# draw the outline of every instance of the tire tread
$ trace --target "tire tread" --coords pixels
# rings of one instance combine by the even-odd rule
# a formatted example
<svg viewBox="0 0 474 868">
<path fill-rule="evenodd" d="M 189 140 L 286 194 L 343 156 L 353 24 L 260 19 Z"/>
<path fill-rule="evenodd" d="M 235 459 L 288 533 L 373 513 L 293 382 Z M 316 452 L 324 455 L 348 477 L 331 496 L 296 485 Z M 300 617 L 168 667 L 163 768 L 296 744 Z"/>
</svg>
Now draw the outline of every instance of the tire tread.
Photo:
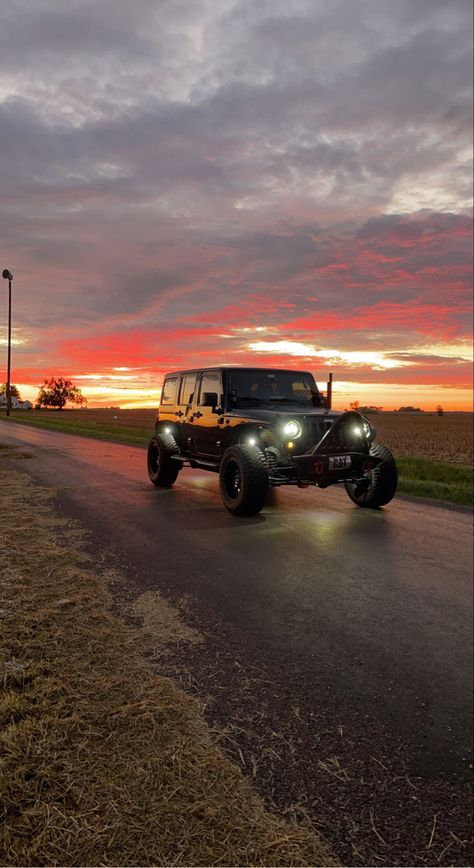
<svg viewBox="0 0 474 868">
<path fill-rule="evenodd" d="M 377 508 L 388 504 L 396 493 L 398 481 L 398 474 L 396 462 L 392 454 L 388 448 L 380 444 L 373 444 L 370 450 L 370 455 L 383 459 L 372 471 L 372 481 L 368 488 L 360 494 L 356 495 L 356 484 L 349 482 L 345 483 L 346 491 L 353 502 L 362 507 Z"/>
<path fill-rule="evenodd" d="M 156 434 L 151 440 L 148 449 L 148 473 L 151 482 L 158 487 L 169 487 L 173 485 L 176 480 L 181 469 L 180 463 L 172 459 L 171 456 L 179 454 L 180 450 L 173 436 L 165 434 Z M 160 450 L 161 456 L 160 466 L 157 474 L 153 473 L 150 464 L 149 452 L 152 446 L 156 447 Z"/>
<path fill-rule="evenodd" d="M 268 470 L 263 454 L 257 449 L 243 445 L 235 445 L 228 448 L 224 454 L 221 465 L 220 478 L 220 486 L 221 496 L 225 507 L 234 514 L 240 516 L 250 516 L 260 512 L 265 503 L 268 490 Z M 223 482 L 223 474 L 228 460 L 233 460 L 240 465 L 243 489 L 242 496 L 234 502 L 231 498 L 227 497 Z"/>
</svg>

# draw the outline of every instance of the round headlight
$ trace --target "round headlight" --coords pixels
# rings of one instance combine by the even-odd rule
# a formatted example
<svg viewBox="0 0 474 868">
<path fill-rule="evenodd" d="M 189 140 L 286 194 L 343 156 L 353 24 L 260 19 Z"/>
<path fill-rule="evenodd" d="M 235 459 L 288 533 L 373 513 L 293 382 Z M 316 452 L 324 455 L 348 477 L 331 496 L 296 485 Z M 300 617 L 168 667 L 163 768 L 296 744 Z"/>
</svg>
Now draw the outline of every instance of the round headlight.
<svg viewBox="0 0 474 868">
<path fill-rule="evenodd" d="M 284 435 L 292 439 L 295 439 L 301 436 L 302 431 L 301 426 L 297 421 L 293 420 L 287 422 L 284 426 L 283 431 Z"/>
<path fill-rule="evenodd" d="M 361 425 L 354 425 L 353 430 L 354 434 L 359 437 L 364 437 L 369 440 L 371 436 L 371 427 L 369 423 L 365 420 L 363 420 Z"/>
</svg>

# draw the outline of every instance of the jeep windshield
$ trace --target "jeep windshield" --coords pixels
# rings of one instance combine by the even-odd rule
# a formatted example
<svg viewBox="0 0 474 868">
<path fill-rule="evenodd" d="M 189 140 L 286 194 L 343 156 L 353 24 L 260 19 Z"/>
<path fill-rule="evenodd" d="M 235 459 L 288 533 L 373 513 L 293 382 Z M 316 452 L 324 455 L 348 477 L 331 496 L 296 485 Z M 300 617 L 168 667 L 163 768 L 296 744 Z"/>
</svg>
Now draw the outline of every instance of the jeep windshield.
<svg viewBox="0 0 474 868">
<path fill-rule="evenodd" d="M 303 406 L 309 409 L 322 406 L 322 400 L 317 386 L 312 375 L 307 372 L 297 372 L 285 370 L 245 369 L 229 370 L 228 391 L 230 408 L 243 408 L 251 406 L 271 407 L 276 408 L 280 406 Z"/>
</svg>

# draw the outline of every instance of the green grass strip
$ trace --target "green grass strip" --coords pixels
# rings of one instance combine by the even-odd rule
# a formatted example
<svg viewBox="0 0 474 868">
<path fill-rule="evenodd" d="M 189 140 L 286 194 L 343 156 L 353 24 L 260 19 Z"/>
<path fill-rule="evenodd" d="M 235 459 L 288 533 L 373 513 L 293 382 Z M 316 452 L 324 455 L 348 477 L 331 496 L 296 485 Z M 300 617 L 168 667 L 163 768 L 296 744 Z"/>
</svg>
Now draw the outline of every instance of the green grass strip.
<svg viewBox="0 0 474 868">
<path fill-rule="evenodd" d="M 398 490 L 402 493 L 439 500 L 461 505 L 472 506 L 473 502 L 473 470 L 470 466 L 433 461 L 429 459 L 418 457 L 396 457 L 399 474 L 399 486 Z"/>
<path fill-rule="evenodd" d="M 100 424 L 90 421 L 70 420 L 62 417 L 59 413 L 49 417 L 41 418 L 29 416 L 26 412 L 22 417 L 16 410 L 14 417 L 9 419 L 0 415 L 0 419 L 39 428 L 115 442 L 141 446 L 147 446 L 148 442 L 154 433 L 153 427 L 147 428 L 129 428 L 124 426 Z"/>
</svg>

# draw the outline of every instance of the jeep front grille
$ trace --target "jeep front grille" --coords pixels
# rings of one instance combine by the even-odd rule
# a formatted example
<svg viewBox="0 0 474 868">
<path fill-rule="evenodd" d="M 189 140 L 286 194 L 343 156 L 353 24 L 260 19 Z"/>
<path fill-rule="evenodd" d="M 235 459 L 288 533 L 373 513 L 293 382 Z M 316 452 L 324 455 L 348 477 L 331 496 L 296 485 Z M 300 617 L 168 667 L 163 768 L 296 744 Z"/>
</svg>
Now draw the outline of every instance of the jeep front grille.
<svg viewBox="0 0 474 868">
<path fill-rule="evenodd" d="M 334 420 L 326 417 L 316 420 L 311 420 L 311 435 L 312 445 L 317 445 L 323 437 L 332 426 Z"/>
</svg>

